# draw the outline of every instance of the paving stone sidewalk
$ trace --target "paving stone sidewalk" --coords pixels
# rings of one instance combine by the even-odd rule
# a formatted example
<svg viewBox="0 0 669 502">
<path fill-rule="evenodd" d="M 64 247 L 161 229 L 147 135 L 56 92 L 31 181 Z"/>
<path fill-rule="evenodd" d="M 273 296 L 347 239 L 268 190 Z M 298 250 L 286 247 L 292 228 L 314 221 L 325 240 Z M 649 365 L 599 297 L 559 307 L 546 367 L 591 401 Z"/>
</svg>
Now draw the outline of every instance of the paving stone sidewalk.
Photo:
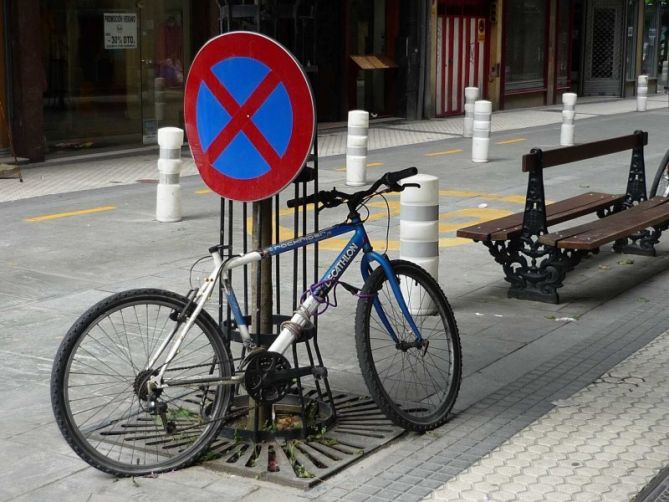
<svg viewBox="0 0 669 502">
<path fill-rule="evenodd" d="M 566 501 L 631 500 L 649 483 L 666 464 L 669 457 L 669 372 L 669 333 L 668 331 L 598 378 L 595 382 L 568 398 L 555 401 L 553 409 L 434 492 L 430 498 L 435 500 L 456 501 L 561 500 Z"/>
</svg>

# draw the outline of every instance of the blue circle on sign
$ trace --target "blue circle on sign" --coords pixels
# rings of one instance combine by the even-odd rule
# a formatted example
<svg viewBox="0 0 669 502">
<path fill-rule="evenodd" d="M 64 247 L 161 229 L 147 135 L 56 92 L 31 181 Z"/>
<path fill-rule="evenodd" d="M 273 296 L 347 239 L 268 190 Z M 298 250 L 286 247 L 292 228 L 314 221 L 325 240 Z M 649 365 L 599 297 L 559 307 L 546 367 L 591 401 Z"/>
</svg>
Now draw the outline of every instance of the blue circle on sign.
<svg viewBox="0 0 669 502">
<path fill-rule="evenodd" d="M 263 103 L 254 113 L 251 120 L 279 156 L 283 156 L 290 142 L 293 126 L 293 110 L 289 96 L 283 83 L 279 83 Z M 246 57 L 230 57 L 215 64 L 210 70 L 240 106 L 246 102 L 270 71 L 268 67 L 258 60 Z M 212 164 L 217 171 L 231 178 L 242 180 L 249 180 L 262 176 L 270 171 L 271 167 L 250 140 L 243 130 L 239 130 L 228 146 L 224 149 Z M 205 152 L 232 118 L 205 83 L 201 82 L 197 93 L 196 120 L 199 141 Z"/>
</svg>

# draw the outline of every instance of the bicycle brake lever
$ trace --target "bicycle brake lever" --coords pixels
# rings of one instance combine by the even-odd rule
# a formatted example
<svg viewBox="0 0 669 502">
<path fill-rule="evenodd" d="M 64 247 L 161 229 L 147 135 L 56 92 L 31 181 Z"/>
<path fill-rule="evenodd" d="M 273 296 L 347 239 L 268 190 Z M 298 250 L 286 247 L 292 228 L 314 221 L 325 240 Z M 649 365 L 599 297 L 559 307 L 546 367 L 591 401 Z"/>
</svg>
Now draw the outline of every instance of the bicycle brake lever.
<svg viewBox="0 0 669 502">
<path fill-rule="evenodd" d="M 398 185 L 400 187 L 400 191 L 402 191 L 407 188 L 410 187 L 420 188 L 421 186 L 420 184 L 416 183 L 404 183 L 406 184 Z"/>
</svg>

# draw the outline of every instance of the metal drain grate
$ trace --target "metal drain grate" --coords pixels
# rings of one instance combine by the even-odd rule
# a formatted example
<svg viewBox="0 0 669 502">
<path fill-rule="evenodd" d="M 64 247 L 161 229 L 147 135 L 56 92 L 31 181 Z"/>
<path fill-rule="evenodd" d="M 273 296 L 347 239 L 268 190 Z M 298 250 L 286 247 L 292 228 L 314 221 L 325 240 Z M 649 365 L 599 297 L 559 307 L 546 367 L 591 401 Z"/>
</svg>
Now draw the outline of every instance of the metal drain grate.
<svg viewBox="0 0 669 502">
<path fill-rule="evenodd" d="M 212 445 L 209 454 L 219 456 L 216 460 L 207 461 L 203 465 L 209 468 L 229 473 L 278 483 L 304 489 L 316 484 L 383 445 L 403 434 L 404 430 L 392 424 L 378 408 L 371 398 L 342 393 L 332 392 L 337 415 L 336 423 L 322 434 L 304 439 L 276 439 L 254 445 L 251 440 L 242 438 L 232 439 L 221 437 Z M 314 396 L 315 390 L 304 394 L 306 398 Z"/>
</svg>

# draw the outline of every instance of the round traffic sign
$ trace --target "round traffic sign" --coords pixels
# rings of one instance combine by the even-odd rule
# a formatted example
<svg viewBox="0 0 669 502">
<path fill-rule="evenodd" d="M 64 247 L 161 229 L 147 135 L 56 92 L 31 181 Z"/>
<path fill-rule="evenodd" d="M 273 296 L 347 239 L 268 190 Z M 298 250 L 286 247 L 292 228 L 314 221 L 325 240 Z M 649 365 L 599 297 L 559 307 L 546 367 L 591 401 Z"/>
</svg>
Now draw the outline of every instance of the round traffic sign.
<svg viewBox="0 0 669 502">
<path fill-rule="evenodd" d="M 267 198 L 279 192 L 295 178 L 306 161 L 311 150 L 315 129 L 314 101 L 308 81 L 300 65 L 290 52 L 277 42 L 261 34 L 241 31 L 223 34 L 208 41 L 200 50 L 193 61 L 187 78 L 184 98 L 186 131 L 193 158 L 204 181 L 214 191 L 224 197 L 240 201 L 255 201 Z"/>
</svg>

